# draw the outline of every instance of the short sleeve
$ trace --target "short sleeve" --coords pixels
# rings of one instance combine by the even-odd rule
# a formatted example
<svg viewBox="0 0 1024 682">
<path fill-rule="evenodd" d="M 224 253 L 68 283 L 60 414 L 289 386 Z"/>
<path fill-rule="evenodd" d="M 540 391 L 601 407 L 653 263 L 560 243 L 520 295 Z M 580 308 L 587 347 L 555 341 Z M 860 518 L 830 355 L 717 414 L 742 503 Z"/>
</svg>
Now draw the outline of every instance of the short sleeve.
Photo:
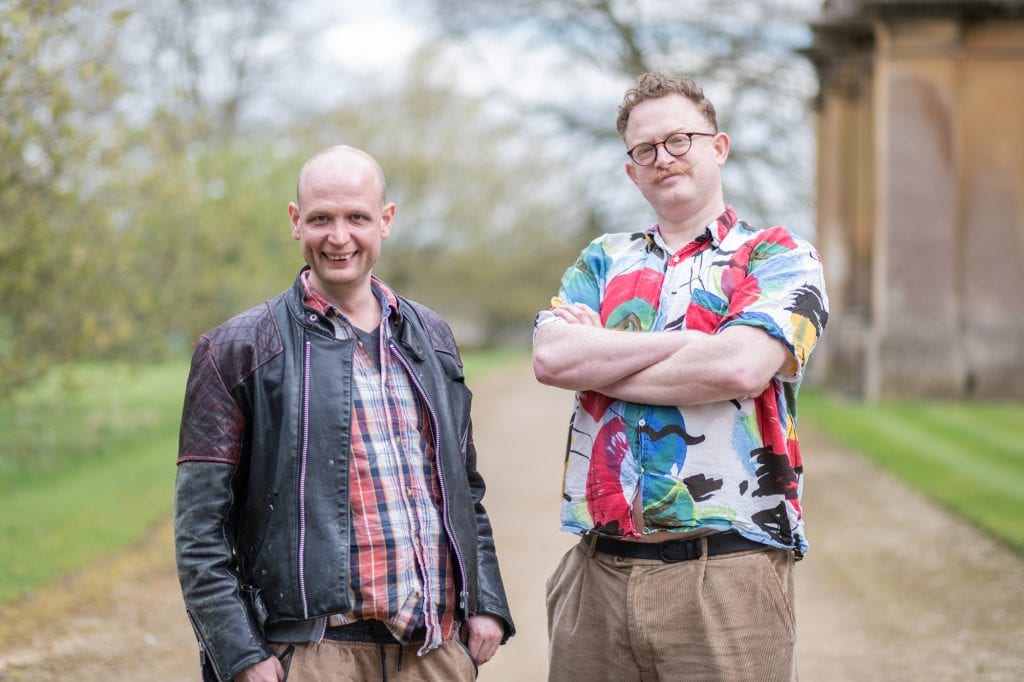
<svg viewBox="0 0 1024 682">
<path fill-rule="evenodd" d="M 821 258 L 810 242 L 792 235 L 783 227 L 773 227 L 759 233 L 744 245 L 731 260 L 733 266 L 723 279 L 723 289 L 730 304 L 720 329 L 739 324 L 758 327 L 783 342 L 789 352 L 790 360 L 778 376 L 784 381 L 795 381 L 801 378 L 806 361 L 822 334 L 828 319 L 828 304 Z"/>
</svg>

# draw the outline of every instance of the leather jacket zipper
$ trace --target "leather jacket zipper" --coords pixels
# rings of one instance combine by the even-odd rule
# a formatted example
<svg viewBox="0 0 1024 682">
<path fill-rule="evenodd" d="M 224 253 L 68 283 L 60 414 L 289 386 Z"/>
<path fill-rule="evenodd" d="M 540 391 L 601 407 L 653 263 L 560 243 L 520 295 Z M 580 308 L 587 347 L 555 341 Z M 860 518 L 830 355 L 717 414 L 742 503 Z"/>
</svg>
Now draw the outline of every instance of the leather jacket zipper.
<svg viewBox="0 0 1024 682">
<path fill-rule="evenodd" d="M 467 615 L 466 585 L 467 575 L 463 558 L 449 519 L 447 488 L 442 462 L 442 455 L 439 422 L 437 415 L 432 403 L 419 378 L 393 341 L 389 340 L 389 347 L 392 353 L 404 368 L 423 400 L 430 418 L 434 443 L 435 458 L 442 499 L 444 526 L 452 545 L 462 582 L 462 588 L 459 595 L 459 607 Z"/>
<path fill-rule="evenodd" d="M 211 651 L 205 639 L 198 626 L 195 618 L 190 610 L 186 609 L 186 615 L 197 639 L 200 656 L 200 662 L 201 674 L 205 679 L 205 671 L 203 670 L 208 662 L 218 680 L 222 678 L 221 674 L 216 662 L 211 655 Z"/>
<path fill-rule="evenodd" d="M 300 597 L 305 618 L 309 619 L 305 579 L 306 513 L 305 499 L 307 466 L 309 442 L 310 379 L 311 371 L 311 342 L 306 339 L 304 354 L 302 407 L 302 438 L 300 454 L 298 484 L 298 532 L 297 569 Z"/>
</svg>

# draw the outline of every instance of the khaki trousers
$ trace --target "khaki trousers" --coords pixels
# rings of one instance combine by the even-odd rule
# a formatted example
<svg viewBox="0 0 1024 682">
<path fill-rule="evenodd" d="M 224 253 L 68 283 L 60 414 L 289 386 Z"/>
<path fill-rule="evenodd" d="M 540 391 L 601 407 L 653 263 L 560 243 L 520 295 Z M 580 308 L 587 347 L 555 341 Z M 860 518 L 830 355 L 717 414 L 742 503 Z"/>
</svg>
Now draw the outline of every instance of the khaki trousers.
<svg viewBox="0 0 1024 682">
<path fill-rule="evenodd" d="M 769 548 L 672 563 L 657 560 L 620 558 L 575 546 L 566 553 L 546 584 L 549 643 L 549 682 L 671 682 L 680 681 L 717 682 L 796 681 L 793 574 L 794 562 L 791 552 Z"/>
<path fill-rule="evenodd" d="M 416 642 L 405 645 L 334 641 L 325 639 L 318 643 L 295 644 L 293 653 L 289 656 L 285 653 L 290 645 L 273 643 L 272 648 L 287 668 L 286 682 L 468 682 L 476 679 L 477 667 L 468 650 L 456 637 L 449 642 L 421 657 L 416 654 L 423 642 Z"/>
</svg>

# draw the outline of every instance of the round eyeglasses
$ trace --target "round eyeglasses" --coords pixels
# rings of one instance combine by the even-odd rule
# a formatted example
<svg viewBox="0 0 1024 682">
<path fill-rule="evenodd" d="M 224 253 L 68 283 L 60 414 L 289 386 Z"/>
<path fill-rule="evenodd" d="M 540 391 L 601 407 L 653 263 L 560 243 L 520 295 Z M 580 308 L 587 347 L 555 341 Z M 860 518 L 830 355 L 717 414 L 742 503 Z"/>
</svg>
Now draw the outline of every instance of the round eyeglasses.
<svg viewBox="0 0 1024 682">
<path fill-rule="evenodd" d="M 657 157 L 657 146 L 662 145 L 667 153 L 674 157 L 679 157 L 684 155 L 691 149 L 693 136 L 707 136 L 714 137 L 717 133 L 689 132 L 678 132 L 671 135 L 661 142 L 651 143 L 641 143 L 636 145 L 631 149 L 627 151 L 627 155 L 639 166 L 648 166 L 654 163 Z"/>
</svg>

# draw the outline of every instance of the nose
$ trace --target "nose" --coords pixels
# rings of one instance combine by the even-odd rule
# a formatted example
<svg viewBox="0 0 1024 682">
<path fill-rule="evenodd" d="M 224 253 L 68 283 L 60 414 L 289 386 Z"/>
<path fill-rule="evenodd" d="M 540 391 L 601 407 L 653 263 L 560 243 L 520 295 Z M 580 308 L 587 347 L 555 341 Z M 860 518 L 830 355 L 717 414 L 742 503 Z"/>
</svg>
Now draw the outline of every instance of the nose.
<svg viewBox="0 0 1024 682">
<path fill-rule="evenodd" d="M 342 221 L 332 221 L 327 229 L 327 237 L 330 242 L 334 244 L 343 244 L 349 242 L 349 233 L 347 228 Z"/>
<path fill-rule="evenodd" d="M 655 160 L 655 165 L 661 166 L 670 165 L 678 159 L 668 152 L 663 141 L 655 144 L 655 151 L 656 155 Z"/>
</svg>

